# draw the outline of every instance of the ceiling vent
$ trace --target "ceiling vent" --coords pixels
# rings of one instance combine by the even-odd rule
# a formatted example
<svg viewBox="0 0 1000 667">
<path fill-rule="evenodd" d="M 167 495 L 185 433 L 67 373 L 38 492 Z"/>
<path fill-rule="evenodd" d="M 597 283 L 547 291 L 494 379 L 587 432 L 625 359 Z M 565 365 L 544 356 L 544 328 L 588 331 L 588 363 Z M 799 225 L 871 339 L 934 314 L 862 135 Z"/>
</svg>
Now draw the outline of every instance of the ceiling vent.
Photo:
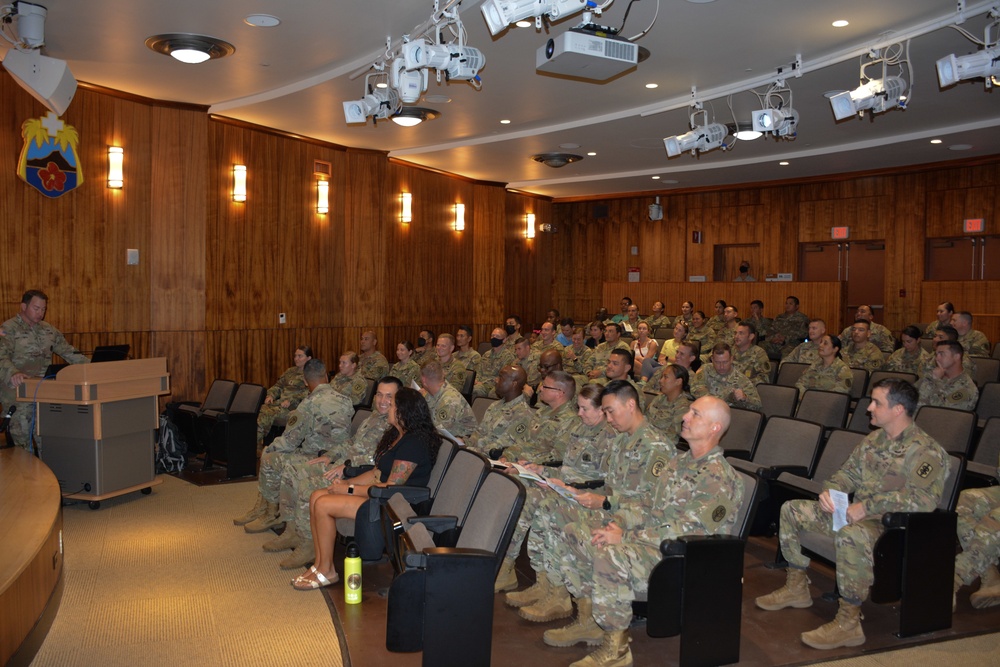
<svg viewBox="0 0 1000 667">
<path fill-rule="evenodd" d="M 566 153 L 544 153 L 542 154 L 533 155 L 531 159 L 535 161 L 546 165 L 553 168 L 559 168 L 571 163 L 582 160 L 584 156 Z"/>
</svg>

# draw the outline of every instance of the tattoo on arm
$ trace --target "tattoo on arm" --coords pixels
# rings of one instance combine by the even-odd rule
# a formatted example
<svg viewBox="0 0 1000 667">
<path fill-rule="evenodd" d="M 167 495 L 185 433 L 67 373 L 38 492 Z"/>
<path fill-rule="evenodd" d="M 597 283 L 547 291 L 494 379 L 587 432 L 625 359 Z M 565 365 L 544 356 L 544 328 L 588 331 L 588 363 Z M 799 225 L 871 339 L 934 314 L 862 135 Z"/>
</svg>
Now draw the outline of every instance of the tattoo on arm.
<svg viewBox="0 0 1000 667">
<path fill-rule="evenodd" d="M 412 462 L 402 461 L 395 461 L 392 467 L 387 480 L 387 485 L 397 485 L 405 483 L 416 468 L 417 464 Z"/>
</svg>

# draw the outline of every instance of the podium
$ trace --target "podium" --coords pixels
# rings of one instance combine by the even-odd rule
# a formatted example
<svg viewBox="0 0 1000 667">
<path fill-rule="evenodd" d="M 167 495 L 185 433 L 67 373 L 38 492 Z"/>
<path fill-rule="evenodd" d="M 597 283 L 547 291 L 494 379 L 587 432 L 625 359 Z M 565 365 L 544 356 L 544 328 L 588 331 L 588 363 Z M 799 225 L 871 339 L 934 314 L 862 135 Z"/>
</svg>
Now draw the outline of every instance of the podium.
<svg viewBox="0 0 1000 667">
<path fill-rule="evenodd" d="M 90 506 L 96 510 L 101 500 L 139 490 L 148 494 L 153 486 L 160 483 L 155 477 L 154 458 L 155 431 L 158 427 L 158 411 L 157 397 L 170 392 L 165 358 L 69 365 L 50 379 L 29 379 L 18 387 L 17 400 L 24 403 L 36 403 L 36 432 L 41 440 L 40 457 L 51 468 L 59 483 L 63 497 L 90 501 Z"/>
</svg>

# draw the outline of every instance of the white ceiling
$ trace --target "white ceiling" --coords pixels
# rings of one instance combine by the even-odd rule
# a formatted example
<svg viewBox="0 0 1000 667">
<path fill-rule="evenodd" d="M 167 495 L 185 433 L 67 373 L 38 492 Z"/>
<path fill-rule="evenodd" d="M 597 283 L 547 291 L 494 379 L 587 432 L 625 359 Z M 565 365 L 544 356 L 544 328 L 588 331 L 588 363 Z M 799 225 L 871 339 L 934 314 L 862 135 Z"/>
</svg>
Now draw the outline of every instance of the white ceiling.
<svg viewBox="0 0 1000 667">
<path fill-rule="evenodd" d="M 910 48 L 915 77 L 909 108 L 835 123 L 825 92 L 857 87 L 860 52 L 898 37 L 956 20 L 956 0 L 660 0 L 658 17 L 650 33 L 637 42 L 652 54 L 634 70 L 602 84 L 536 74 L 534 53 L 548 38 L 532 29 L 513 28 L 491 38 L 476 0 L 465 0 L 460 9 L 471 44 L 486 54 L 480 92 L 463 82 L 431 83 L 426 94 L 450 97 L 450 103 L 420 102 L 443 113 L 441 117 L 408 129 L 385 121 L 364 126 L 345 124 L 341 102 L 363 96 L 363 77 L 352 80 L 349 75 L 384 54 L 387 35 L 397 39 L 430 17 L 432 2 L 404 0 L 38 0 L 48 8 L 46 54 L 67 60 L 76 79 L 157 99 L 208 105 L 213 113 L 349 146 L 383 150 L 401 159 L 477 179 L 508 183 L 511 188 L 557 197 L 676 189 L 802 177 L 1000 154 L 1000 91 L 986 91 L 980 79 L 940 91 L 933 63 L 943 55 L 972 53 L 977 45 L 947 26 L 913 37 Z M 764 138 L 694 157 L 689 154 L 667 159 L 662 138 L 686 132 L 692 85 L 715 121 L 733 121 L 724 90 L 763 89 L 799 53 L 805 65 L 802 77 L 786 76 L 801 118 L 796 141 Z M 146 37 L 174 31 L 216 36 L 236 46 L 234 55 L 198 65 L 184 65 L 144 47 Z M 531 154 L 561 150 L 559 144 L 579 144 L 566 152 L 598 154 L 557 170 L 531 161 Z M 649 25 L 657 0 L 635 1 L 622 34 L 632 36 Z M 963 27 L 981 38 L 990 2 L 967 2 Z M 741 91 L 731 98 L 740 121 L 760 105 L 754 95 Z M 598 21 L 613 26 L 621 24 L 629 0 L 616 0 Z M 253 28 L 242 20 L 251 13 L 268 13 L 282 20 L 276 28 Z M 579 13 L 551 26 L 550 35 L 557 35 L 580 22 Z M 835 19 L 848 19 L 849 27 L 832 28 Z M 972 145 L 967 151 L 948 150 L 956 144 Z"/>
</svg>

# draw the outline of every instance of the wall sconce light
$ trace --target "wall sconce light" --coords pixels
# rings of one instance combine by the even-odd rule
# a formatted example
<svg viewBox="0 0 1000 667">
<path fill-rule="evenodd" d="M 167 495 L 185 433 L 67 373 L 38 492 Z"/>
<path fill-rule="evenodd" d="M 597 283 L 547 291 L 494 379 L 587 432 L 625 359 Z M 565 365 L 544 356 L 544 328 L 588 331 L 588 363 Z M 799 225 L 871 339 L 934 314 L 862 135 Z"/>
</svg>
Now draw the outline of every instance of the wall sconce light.
<svg viewBox="0 0 1000 667">
<path fill-rule="evenodd" d="M 529 213 L 525 215 L 526 226 L 525 229 L 525 238 L 530 239 L 535 238 L 536 231 L 535 222 L 535 214 Z"/>
<path fill-rule="evenodd" d="M 401 201 L 401 210 L 400 219 L 403 224 L 409 224 L 412 220 L 412 194 L 408 192 L 403 192 L 400 197 Z"/>
<path fill-rule="evenodd" d="M 454 205 L 455 217 L 453 226 L 455 231 L 465 231 L 465 204 L 457 203 Z"/>
<path fill-rule="evenodd" d="M 123 188 L 123 148 L 115 146 L 108 146 L 108 168 L 107 187 L 113 189 L 119 189 Z"/>
<path fill-rule="evenodd" d="M 317 187 L 316 210 L 317 214 L 327 214 L 329 210 L 329 181 L 321 178 L 322 179 L 317 179 Z"/>
<path fill-rule="evenodd" d="M 232 199 L 236 202 L 245 202 L 247 198 L 247 166 L 237 164 L 233 166 L 233 184 Z"/>
</svg>

